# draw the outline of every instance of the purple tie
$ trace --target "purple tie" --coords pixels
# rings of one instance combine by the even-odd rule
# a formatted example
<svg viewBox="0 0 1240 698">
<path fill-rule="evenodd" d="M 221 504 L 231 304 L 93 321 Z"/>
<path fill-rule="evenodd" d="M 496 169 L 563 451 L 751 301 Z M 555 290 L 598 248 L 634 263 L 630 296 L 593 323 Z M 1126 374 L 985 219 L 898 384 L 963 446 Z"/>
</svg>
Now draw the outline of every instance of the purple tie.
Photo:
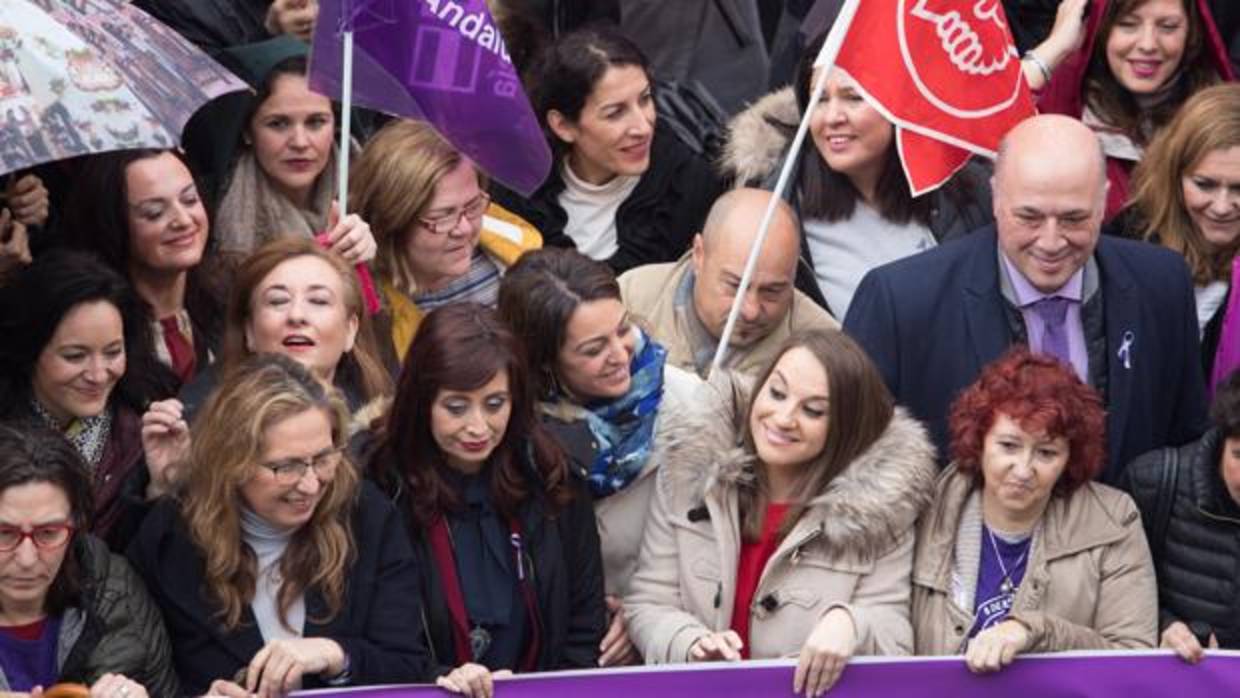
<svg viewBox="0 0 1240 698">
<path fill-rule="evenodd" d="M 1031 307 L 1043 321 L 1044 329 L 1040 351 L 1041 353 L 1055 357 L 1067 366 L 1072 367 L 1069 349 L 1067 330 L 1065 320 L 1070 300 L 1059 296 L 1054 296 L 1042 299 L 1033 303 Z"/>
</svg>

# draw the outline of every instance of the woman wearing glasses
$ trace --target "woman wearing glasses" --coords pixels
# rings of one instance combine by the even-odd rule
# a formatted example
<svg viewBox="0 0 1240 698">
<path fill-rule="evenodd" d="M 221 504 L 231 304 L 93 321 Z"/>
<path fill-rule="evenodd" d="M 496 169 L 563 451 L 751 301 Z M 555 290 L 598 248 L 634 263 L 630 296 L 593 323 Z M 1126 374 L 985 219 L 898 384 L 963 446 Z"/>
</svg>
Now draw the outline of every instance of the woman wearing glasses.
<svg viewBox="0 0 1240 698">
<path fill-rule="evenodd" d="M 424 314 L 449 303 L 468 300 L 491 308 L 496 305 L 501 274 L 525 252 L 543 245 L 538 231 L 522 219 L 489 200 L 485 175 L 426 123 L 404 120 L 388 123 L 369 142 L 351 171 L 349 207 L 371 223 L 379 248 L 374 264 L 381 284 L 387 312 L 383 317 L 390 325 L 390 336 L 397 354 L 402 360 Z"/>
<path fill-rule="evenodd" d="M 62 681 L 92 685 L 90 696 L 132 698 L 180 695 L 172 669 L 167 636 L 158 612 L 141 583 L 124 559 L 110 553 L 101 541 L 86 532 L 93 507 L 91 488 L 82 459 L 69 442 L 41 427 L 17 428 L 0 425 L 0 691 L 26 692 Z"/>
<path fill-rule="evenodd" d="M 337 395 L 300 364 L 280 355 L 259 355 L 227 376 L 197 422 L 188 475 L 177 497 L 160 501 L 148 517 L 128 553 L 165 615 L 177 672 L 188 695 L 281 696 L 297 688 L 412 682 L 425 679 L 425 653 L 421 642 L 420 594 L 411 551 L 399 515 L 378 491 L 363 482 L 344 452 L 347 415 Z"/>
</svg>

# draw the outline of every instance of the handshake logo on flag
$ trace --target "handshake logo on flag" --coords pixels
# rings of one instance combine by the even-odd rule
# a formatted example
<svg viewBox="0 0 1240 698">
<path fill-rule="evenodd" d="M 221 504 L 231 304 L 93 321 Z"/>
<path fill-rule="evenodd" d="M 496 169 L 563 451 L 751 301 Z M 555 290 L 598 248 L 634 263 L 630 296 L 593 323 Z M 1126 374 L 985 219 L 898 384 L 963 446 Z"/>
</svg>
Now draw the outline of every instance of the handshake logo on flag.
<svg viewBox="0 0 1240 698">
<path fill-rule="evenodd" d="M 962 118 L 976 118 L 1010 107 L 1018 96 L 1022 78 L 1018 55 L 1011 41 L 1000 0 L 975 0 L 962 7 L 960 0 L 917 0 L 911 10 L 907 9 L 908 0 L 904 0 L 898 16 L 901 52 L 910 75 L 923 96 L 941 109 Z M 961 89 L 963 80 L 969 89 Z"/>
</svg>

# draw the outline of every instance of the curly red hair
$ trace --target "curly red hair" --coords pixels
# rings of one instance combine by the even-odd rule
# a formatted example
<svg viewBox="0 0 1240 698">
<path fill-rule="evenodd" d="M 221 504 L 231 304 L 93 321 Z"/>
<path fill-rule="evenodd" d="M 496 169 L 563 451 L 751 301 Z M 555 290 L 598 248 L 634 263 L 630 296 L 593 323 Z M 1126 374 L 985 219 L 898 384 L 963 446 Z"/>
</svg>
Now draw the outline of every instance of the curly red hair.
<svg viewBox="0 0 1240 698">
<path fill-rule="evenodd" d="M 982 479 L 981 462 L 984 441 L 999 414 L 1004 414 L 1030 433 L 1044 432 L 1053 437 L 1065 437 L 1069 444 L 1069 461 L 1055 488 L 1056 493 L 1065 494 L 1094 478 L 1102 471 L 1105 460 L 1105 412 L 1100 398 L 1094 389 L 1081 382 L 1072 370 L 1051 357 L 1032 354 L 1027 348 L 1017 347 L 986 367 L 976 381 L 962 392 L 952 406 L 949 418 L 952 457 L 960 471 Z"/>
</svg>

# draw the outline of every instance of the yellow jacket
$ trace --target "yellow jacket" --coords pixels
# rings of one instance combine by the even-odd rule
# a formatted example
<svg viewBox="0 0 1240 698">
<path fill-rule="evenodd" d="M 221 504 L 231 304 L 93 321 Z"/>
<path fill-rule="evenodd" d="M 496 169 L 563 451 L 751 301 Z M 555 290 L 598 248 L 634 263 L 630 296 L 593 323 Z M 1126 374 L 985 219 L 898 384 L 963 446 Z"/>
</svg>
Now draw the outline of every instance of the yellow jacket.
<svg viewBox="0 0 1240 698">
<path fill-rule="evenodd" d="M 501 273 L 527 251 L 542 248 L 542 236 L 536 228 L 522 218 L 493 202 L 483 217 L 479 240 L 480 248 L 500 267 Z M 409 296 L 392 284 L 391 279 L 383 279 L 380 284 L 390 318 L 391 336 L 397 356 L 402 361 L 419 327 L 423 313 Z"/>
</svg>

